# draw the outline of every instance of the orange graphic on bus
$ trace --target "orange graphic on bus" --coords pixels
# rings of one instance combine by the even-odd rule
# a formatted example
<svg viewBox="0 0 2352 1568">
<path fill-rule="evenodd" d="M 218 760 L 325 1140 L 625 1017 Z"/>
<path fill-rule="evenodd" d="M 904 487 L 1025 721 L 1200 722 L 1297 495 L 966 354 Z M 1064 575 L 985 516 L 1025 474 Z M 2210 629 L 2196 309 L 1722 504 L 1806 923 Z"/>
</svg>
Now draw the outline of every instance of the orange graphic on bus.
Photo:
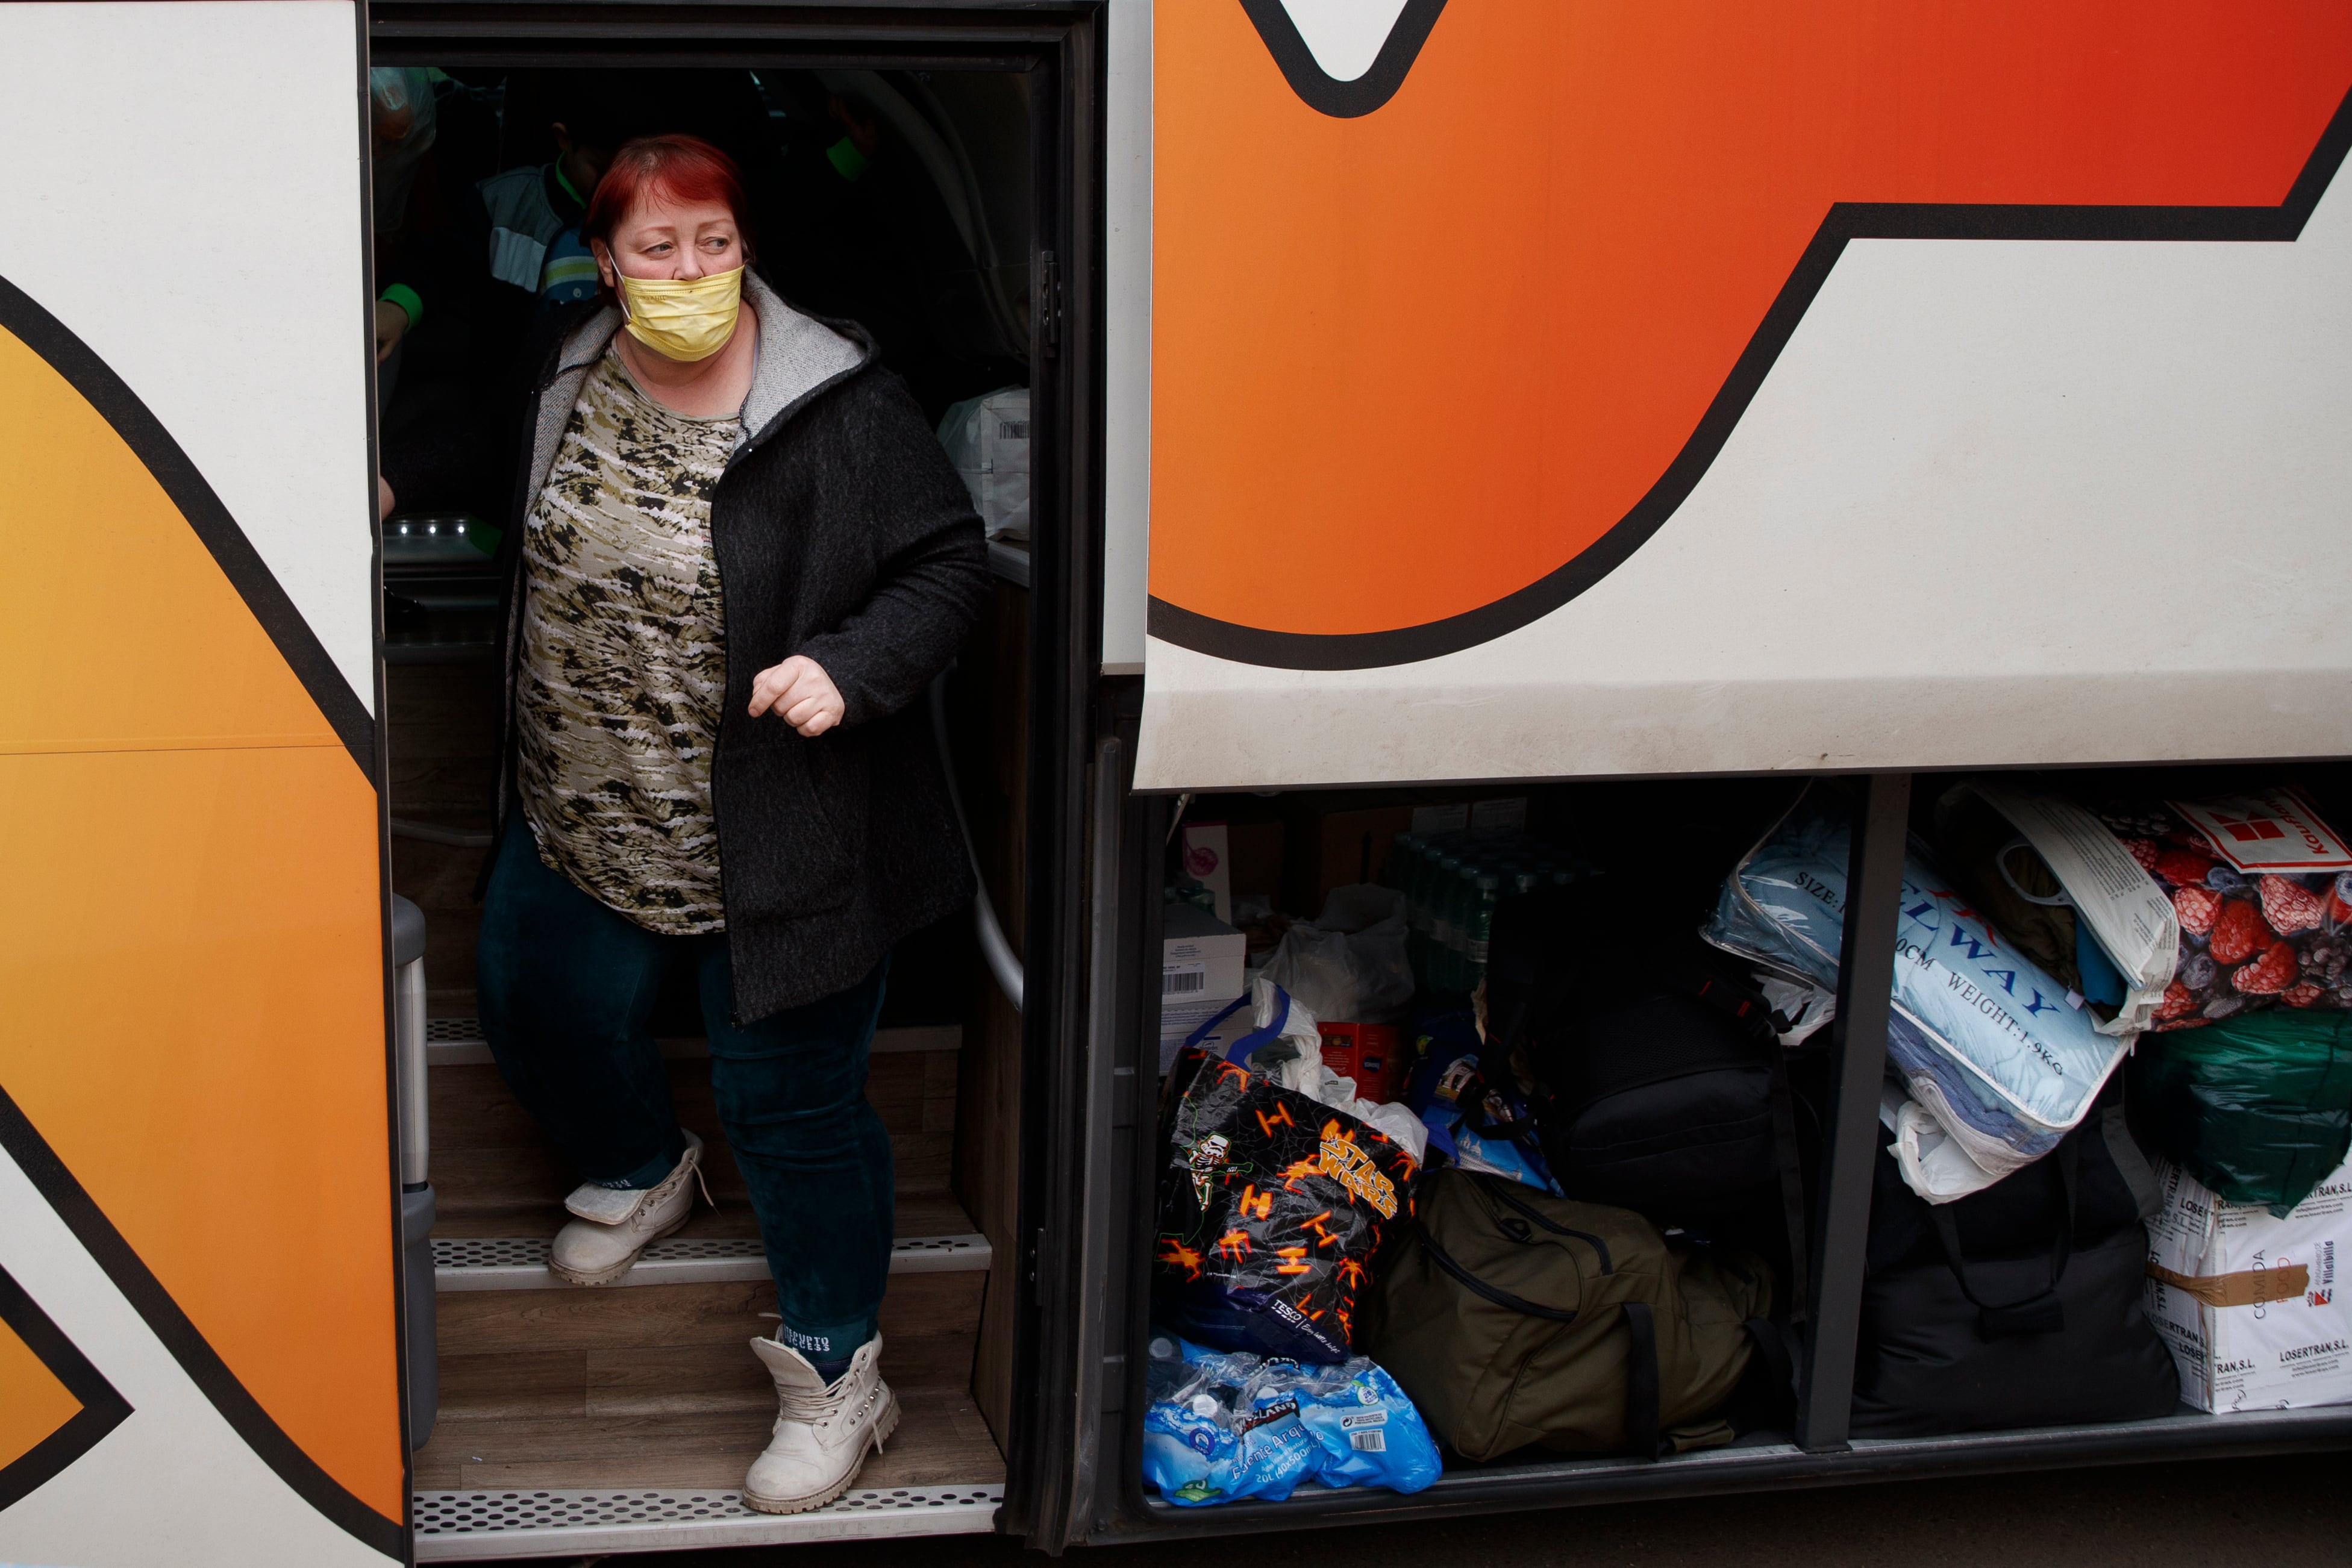
<svg viewBox="0 0 2352 1568">
<path fill-rule="evenodd" d="M 1961 7 L 1787 0 L 1696 8 L 1646 0 L 1459 0 L 1442 7 L 1392 95 L 1364 112 L 1318 110 L 1292 86 L 1251 18 L 1280 8 L 1202 3 L 1155 8 L 1150 579 L 1154 635 L 1229 659 L 1302 669 L 1391 664 L 1473 645 L 1557 609 L 1640 547 L 1697 483 L 1851 237 L 2293 241 L 2352 138 L 2352 8 L 2336 0 L 1990 0 Z"/>
</svg>

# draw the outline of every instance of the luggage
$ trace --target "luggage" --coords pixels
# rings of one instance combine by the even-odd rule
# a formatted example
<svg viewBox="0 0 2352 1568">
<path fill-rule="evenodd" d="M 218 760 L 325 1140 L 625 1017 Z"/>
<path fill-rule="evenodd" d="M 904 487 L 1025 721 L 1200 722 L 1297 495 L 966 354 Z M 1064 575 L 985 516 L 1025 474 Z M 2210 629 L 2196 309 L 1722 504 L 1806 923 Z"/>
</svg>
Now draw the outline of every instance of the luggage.
<svg viewBox="0 0 2352 1568">
<path fill-rule="evenodd" d="M 1878 1155 L 1851 1428 L 1856 1437 L 1922 1437 L 1975 1430 L 2155 1418 L 2171 1413 L 2179 1397 L 2172 1357 L 2143 1311 L 2140 1278 L 2148 1239 L 2140 1216 L 2154 1206 L 2154 1184 L 2117 1120 L 2103 1113 L 2066 1137 L 2053 1155 L 1966 1198 L 1931 1207 L 1910 1191 L 1885 1149 Z"/>
<path fill-rule="evenodd" d="M 1159 1319 L 1201 1344 L 1328 1365 L 1349 1360 L 1353 1313 L 1384 1223 L 1410 1215 L 1415 1159 L 1388 1136 L 1351 1116 L 1199 1049 L 1182 1051 L 1167 1083 L 1154 1273 Z"/>
<path fill-rule="evenodd" d="M 2129 1042 L 2098 1033 L 2095 1016 L 2011 946 L 1918 852 L 1915 843 L 1904 862 L 1887 1049 L 1911 1092 L 1987 1171 L 2003 1176 L 2046 1154 L 2084 1117 Z M 1705 940 L 1778 974 L 1833 996 L 1842 939 L 1850 832 L 1843 800 L 1834 790 L 1815 787 L 1755 846 L 1725 882 Z"/>
<path fill-rule="evenodd" d="M 1564 1193 L 1580 1200 L 1632 1208 L 1662 1224 L 1706 1218 L 1742 1206 L 1780 1179 L 1788 1124 L 1785 1088 L 1776 1087 L 1781 1052 L 1768 1004 L 1731 961 L 1691 944 L 1691 954 L 1666 947 L 1608 965 L 1611 986 L 1594 1000 L 1579 992 L 1529 1025 L 1531 1058 L 1552 1094 L 1540 1117 L 1545 1155 Z"/>
<path fill-rule="evenodd" d="M 2340 1274 L 2352 1246 L 2352 1165 L 2336 1170 L 2284 1217 L 2221 1201 L 2184 1172 L 2168 1165 L 2159 1167 L 2163 1195 L 2147 1264 L 2147 1307 L 2172 1350 L 2187 1404 L 2212 1413 L 2352 1403 L 2352 1299 L 2344 1294 Z"/>
<path fill-rule="evenodd" d="M 1626 1451 L 1643 1457 L 1730 1442 L 1734 1428 L 1718 1416 L 1762 1344 L 1779 1386 L 1788 1385 L 1785 1340 L 1766 1318 L 1774 1291 L 1768 1268 L 1744 1254 L 1671 1248 L 1650 1223 L 1629 1210 L 1555 1198 L 1493 1176 L 1441 1166 L 1422 1178 L 1415 1218 L 1381 1258 L 1375 1297 L 1366 1303 L 1367 1350 L 1412 1398 L 1428 1427 L 1462 1457 L 1484 1461 L 1531 1444 L 1574 1452 Z"/>
<path fill-rule="evenodd" d="M 2228 1203 L 2264 1207 L 2283 1218 L 2341 1166 L 2352 1146 L 2352 1014 L 2280 1009 L 2226 1019 L 2192 1030 L 2148 1034 L 2139 1041 L 2126 1074 L 2134 1127 L 2143 1141 Z"/>
</svg>

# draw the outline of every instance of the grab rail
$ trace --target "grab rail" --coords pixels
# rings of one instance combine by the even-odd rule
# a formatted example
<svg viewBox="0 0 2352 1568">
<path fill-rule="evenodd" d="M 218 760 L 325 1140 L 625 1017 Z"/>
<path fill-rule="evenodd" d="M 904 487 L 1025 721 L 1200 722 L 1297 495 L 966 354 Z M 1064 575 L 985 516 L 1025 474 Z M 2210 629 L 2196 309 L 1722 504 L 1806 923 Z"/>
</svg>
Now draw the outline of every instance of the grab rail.
<svg viewBox="0 0 2352 1568">
<path fill-rule="evenodd" d="M 957 779 L 946 715 L 946 670 L 930 683 L 929 700 L 934 738 L 945 775 L 950 800 L 975 880 L 974 911 L 976 936 L 993 978 L 1017 1013 L 1023 1007 L 1024 970 L 1021 958 L 1012 950 L 996 915 L 972 841 Z"/>
</svg>

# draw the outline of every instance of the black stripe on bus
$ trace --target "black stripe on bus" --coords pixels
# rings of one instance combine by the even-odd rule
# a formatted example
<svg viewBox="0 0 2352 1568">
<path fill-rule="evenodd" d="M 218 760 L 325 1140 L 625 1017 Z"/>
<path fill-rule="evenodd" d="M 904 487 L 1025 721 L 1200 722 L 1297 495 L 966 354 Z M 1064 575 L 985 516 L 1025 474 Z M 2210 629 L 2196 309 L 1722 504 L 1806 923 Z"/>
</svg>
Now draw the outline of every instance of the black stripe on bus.
<svg viewBox="0 0 2352 1568">
<path fill-rule="evenodd" d="M 1300 99 L 1318 112 L 1339 118 L 1363 117 L 1385 105 L 1402 84 L 1443 9 L 1446 0 L 1408 0 L 1374 60 L 1362 76 L 1345 81 L 1330 77 L 1318 61 L 1280 0 L 1241 0 L 1242 6 L 1284 77 Z"/>
<path fill-rule="evenodd" d="M 277 1424 L 230 1369 L 6 1092 L 0 1088 L 0 1146 L 16 1164 L 200 1390 L 246 1444 L 306 1502 L 365 1546 L 398 1563 L 407 1560 L 403 1525 L 380 1514 L 330 1475 Z"/>
<path fill-rule="evenodd" d="M 1850 240 L 1873 238 L 2288 243 L 2297 239 L 2352 144 L 2352 94 L 2347 94 L 2283 203 L 2276 206 L 2153 206 L 1837 203 L 1832 208 L 1693 433 L 1665 471 L 1619 521 L 1570 560 L 1536 581 L 1476 609 L 1420 625 L 1361 633 L 1298 633 L 1251 627 L 1201 614 L 1153 596 L 1149 602 L 1148 631 L 1155 638 L 1230 662 L 1297 670 L 1345 670 L 1403 664 L 1458 652 L 1500 637 L 1559 609 L 1623 563 L 1678 510 L 1718 455 Z"/>
<path fill-rule="evenodd" d="M 374 779 L 374 721 L 308 623 L 200 470 L 134 392 L 79 337 L 30 297 L 0 277 L 0 326 L 26 343 L 98 411 L 159 483 L 283 657 L 364 775 Z M 352 527 L 365 526 L 368 513 L 355 516 Z"/>
<path fill-rule="evenodd" d="M 0 1512 L 5 1511 L 71 1465 L 131 1415 L 132 1407 L 11 1275 L 0 1267 L 0 1323 L 5 1323 L 79 1404 L 80 1408 L 58 1428 L 0 1469 Z"/>
</svg>

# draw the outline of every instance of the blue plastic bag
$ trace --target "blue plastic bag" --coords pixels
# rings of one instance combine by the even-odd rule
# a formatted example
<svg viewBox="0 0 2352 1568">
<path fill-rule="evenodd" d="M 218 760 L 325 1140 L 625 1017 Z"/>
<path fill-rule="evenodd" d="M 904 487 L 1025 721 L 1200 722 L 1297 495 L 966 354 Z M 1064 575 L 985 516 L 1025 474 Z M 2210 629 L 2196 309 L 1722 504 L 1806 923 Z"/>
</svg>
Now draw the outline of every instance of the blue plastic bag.
<svg viewBox="0 0 2352 1568">
<path fill-rule="evenodd" d="M 1142 1462 L 1145 1480 L 1179 1506 L 1203 1506 L 1254 1497 L 1280 1501 L 1309 1479 L 1327 1487 L 1382 1486 L 1402 1492 L 1418 1491 L 1435 1479 L 1441 1467 L 1435 1446 L 1411 1401 L 1381 1367 L 1361 1356 L 1333 1366 L 1311 1366 L 1283 1359 L 1208 1350 L 1163 1333 L 1152 1340 Z"/>
<path fill-rule="evenodd" d="M 1505 1176 L 1555 1197 L 1563 1195 L 1542 1154 L 1531 1110 L 1518 1093 L 1507 1066 L 1500 1072 L 1487 1073 L 1482 1063 L 1483 1043 L 1469 1012 L 1457 1009 L 1423 1018 L 1417 1029 L 1418 1061 L 1410 1076 L 1404 1099 L 1428 1129 L 1428 1147 L 1465 1169 Z"/>
</svg>

